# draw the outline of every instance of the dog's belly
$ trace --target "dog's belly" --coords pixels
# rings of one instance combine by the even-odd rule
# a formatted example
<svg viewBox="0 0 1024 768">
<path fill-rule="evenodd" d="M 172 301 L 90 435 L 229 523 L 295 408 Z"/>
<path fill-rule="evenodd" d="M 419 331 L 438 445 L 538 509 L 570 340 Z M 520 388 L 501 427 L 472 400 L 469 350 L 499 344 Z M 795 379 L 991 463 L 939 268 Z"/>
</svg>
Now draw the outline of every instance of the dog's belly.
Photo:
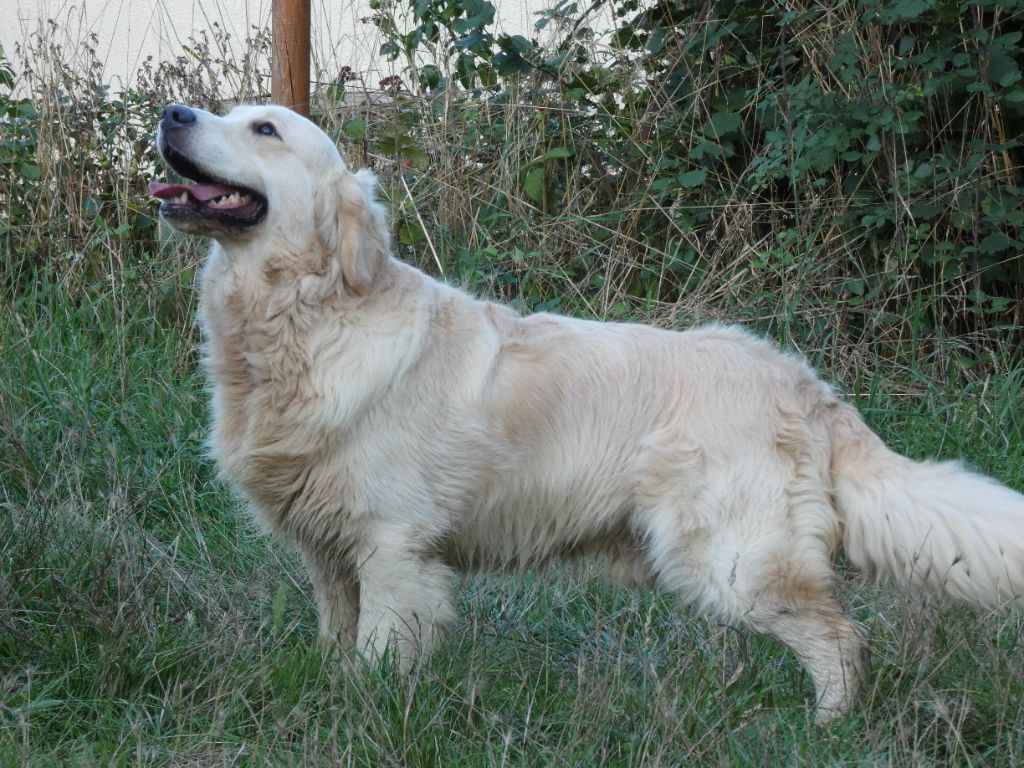
<svg viewBox="0 0 1024 768">
<path fill-rule="evenodd" d="M 545 473 L 520 470 L 499 477 L 479 494 L 457 519 L 448 544 L 448 558 L 461 570 L 491 570 L 513 567 L 526 568 L 543 565 L 553 560 L 607 553 L 635 545 L 630 525 L 635 503 L 624 479 L 615 473 L 552 471 Z"/>
</svg>

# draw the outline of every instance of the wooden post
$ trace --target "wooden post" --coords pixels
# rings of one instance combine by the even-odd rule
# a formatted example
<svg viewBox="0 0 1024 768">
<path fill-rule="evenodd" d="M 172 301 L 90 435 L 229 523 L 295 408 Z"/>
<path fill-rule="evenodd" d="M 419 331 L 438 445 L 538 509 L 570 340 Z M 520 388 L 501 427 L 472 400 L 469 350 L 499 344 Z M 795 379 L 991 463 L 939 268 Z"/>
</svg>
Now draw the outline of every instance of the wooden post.
<svg viewBox="0 0 1024 768">
<path fill-rule="evenodd" d="M 272 0 L 272 23 L 273 45 L 271 68 L 272 72 L 272 102 L 289 107 L 303 115 L 308 116 L 310 105 L 310 0 Z"/>
</svg>

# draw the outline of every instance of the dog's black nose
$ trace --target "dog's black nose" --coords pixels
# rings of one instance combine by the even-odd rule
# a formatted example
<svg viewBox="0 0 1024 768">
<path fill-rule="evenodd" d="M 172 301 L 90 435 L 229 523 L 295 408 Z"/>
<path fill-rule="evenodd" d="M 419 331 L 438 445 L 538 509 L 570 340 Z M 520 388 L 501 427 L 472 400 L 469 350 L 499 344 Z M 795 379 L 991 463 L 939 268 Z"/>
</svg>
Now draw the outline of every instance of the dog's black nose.
<svg viewBox="0 0 1024 768">
<path fill-rule="evenodd" d="M 185 126 L 196 122 L 197 116 L 195 112 L 190 108 L 186 106 L 175 104 L 171 104 L 166 107 L 163 112 L 162 121 L 167 127 Z"/>
</svg>

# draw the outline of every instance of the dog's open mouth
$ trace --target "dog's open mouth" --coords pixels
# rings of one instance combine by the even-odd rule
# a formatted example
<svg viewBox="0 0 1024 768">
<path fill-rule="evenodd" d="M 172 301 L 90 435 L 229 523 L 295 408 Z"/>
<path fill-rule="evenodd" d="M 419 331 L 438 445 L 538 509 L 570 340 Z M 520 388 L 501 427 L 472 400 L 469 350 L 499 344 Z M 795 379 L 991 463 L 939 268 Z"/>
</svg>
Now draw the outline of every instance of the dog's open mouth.
<svg viewBox="0 0 1024 768">
<path fill-rule="evenodd" d="M 216 229 L 241 230 L 258 224 L 264 217 L 267 211 L 267 201 L 264 196 L 249 188 L 212 177 L 183 155 L 164 143 L 161 147 L 161 153 L 169 166 L 180 175 L 198 183 L 192 184 L 182 184 L 153 181 L 148 186 L 149 193 L 162 201 L 160 208 L 161 216 L 173 224 L 188 230 Z"/>
</svg>

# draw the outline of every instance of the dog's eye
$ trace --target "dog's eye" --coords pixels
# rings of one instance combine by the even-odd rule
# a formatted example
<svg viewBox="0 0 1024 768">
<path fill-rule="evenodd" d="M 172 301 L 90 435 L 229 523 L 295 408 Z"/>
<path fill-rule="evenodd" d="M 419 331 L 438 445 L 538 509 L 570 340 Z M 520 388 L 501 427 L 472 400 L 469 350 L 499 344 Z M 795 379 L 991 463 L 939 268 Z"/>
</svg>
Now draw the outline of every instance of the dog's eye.
<svg viewBox="0 0 1024 768">
<path fill-rule="evenodd" d="M 276 129 L 272 123 L 268 122 L 253 124 L 253 130 L 258 134 L 264 136 L 278 136 Z"/>
</svg>

